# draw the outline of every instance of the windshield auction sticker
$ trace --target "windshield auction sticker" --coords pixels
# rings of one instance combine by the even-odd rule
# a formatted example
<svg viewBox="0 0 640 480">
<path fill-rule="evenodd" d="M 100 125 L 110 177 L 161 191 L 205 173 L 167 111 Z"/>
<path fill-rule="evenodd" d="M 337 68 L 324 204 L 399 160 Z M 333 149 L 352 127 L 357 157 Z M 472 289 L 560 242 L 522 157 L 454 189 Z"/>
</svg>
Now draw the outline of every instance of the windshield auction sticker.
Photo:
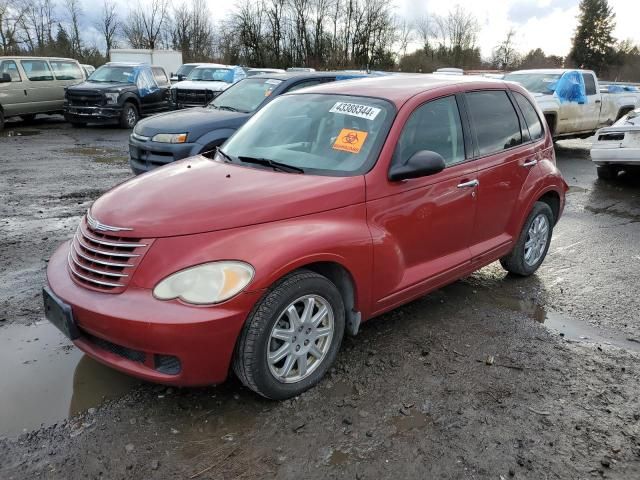
<svg viewBox="0 0 640 480">
<path fill-rule="evenodd" d="M 382 109 L 365 105 L 342 102 L 338 102 L 331 108 L 330 113 L 336 113 L 353 116 L 366 119 L 371 121 L 375 119 Z"/>
<path fill-rule="evenodd" d="M 368 135 L 368 132 L 348 129 L 342 129 L 335 141 L 333 149 L 356 154 L 360 152 Z"/>
</svg>

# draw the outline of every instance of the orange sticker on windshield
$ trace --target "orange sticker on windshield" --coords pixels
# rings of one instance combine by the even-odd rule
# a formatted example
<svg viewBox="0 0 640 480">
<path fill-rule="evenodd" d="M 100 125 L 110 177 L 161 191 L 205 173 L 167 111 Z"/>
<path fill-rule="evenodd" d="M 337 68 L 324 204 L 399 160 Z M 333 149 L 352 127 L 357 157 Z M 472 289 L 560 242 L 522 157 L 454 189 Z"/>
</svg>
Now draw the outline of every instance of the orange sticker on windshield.
<svg viewBox="0 0 640 480">
<path fill-rule="evenodd" d="M 368 135 L 368 132 L 348 129 L 342 129 L 335 141 L 333 149 L 344 151 L 356 154 L 360 152 Z"/>
</svg>

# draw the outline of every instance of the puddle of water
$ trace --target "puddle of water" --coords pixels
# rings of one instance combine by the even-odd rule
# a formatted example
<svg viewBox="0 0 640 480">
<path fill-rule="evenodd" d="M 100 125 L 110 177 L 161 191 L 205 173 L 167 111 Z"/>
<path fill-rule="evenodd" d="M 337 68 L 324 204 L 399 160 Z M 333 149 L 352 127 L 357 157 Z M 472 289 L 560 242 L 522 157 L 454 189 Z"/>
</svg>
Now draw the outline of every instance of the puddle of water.
<svg viewBox="0 0 640 480">
<path fill-rule="evenodd" d="M 513 310 L 525 313 L 533 320 L 544 325 L 549 330 L 562 336 L 565 340 L 588 343 L 609 345 L 640 352 L 640 343 L 629 340 L 623 336 L 603 332 L 569 316 L 558 312 L 550 311 L 546 310 L 544 306 L 531 301 L 517 299 L 510 297 L 497 297 L 493 297 L 494 302 Z"/>
<path fill-rule="evenodd" d="M 49 425 L 101 404 L 104 400 L 118 398 L 133 388 L 139 381 L 106 367 L 85 356 L 50 323 L 44 322 L 33 326 L 16 325 L 0 328 L 0 364 L 3 368 L 0 377 L 0 435 L 13 436 L 45 425 Z"/>
<path fill-rule="evenodd" d="M 344 464 L 348 462 L 350 458 L 349 454 L 340 450 L 333 450 L 329 458 L 329 464 L 335 466 Z"/>
<path fill-rule="evenodd" d="M 2 132 L 1 131 L 0 136 L 5 137 L 31 136 L 33 136 L 41 134 L 41 132 L 37 130 L 23 130 L 19 131 L 11 130 L 7 130 L 9 131 Z"/>
<path fill-rule="evenodd" d="M 613 206 L 603 207 L 596 207 L 588 205 L 583 208 L 588 211 L 597 215 L 602 214 L 607 214 L 617 218 L 619 218 L 632 221 L 629 223 L 635 223 L 640 222 L 640 215 L 618 210 L 611 208 Z"/>
<path fill-rule="evenodd" d="M 589 191 L 588 189 L 582 187 L 576 186 L 570 186 L 569 188 L 569 192 L 567 193 L 585 193 Z"/>
<path fill-rule="evenodd" d="M 428 415 L 414 409 L 412 409 L 408 415 L 402 415 L 394 417 L 392 423 L 396 428 L 396 433 L 403 433 L 415 429 L 420 429 L 426 427 L 429 421 Z"/>
</svg>

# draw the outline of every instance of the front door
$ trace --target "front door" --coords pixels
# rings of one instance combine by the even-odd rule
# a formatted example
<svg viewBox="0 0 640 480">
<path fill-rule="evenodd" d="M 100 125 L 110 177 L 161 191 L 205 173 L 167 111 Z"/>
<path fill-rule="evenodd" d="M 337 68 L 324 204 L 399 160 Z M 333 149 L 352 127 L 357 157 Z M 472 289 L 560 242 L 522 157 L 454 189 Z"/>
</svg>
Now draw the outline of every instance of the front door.
<svg viewBox="0 0 640 480">
<path fill-rule="evenodd" d="M 450 96 L 423 103 L 409 117 L 399 138 L 392 163 L 405 163 L 417 152 L 423 150 L 435 151 L 443 157 L 447 166 L 444 171 L 432 176 L 400 182 L 389 182 L 388 195 L 367 202 L 367 219 L 374 241 L 374 257 L 373 308 L 374 314 L 386 310 L 449 282 L 470 265 L 469 239 L 472 233 L 476 206 L 476 184 L 475 165 L 467 160 L 462 124 L 456 96 Z"/>
</svg>

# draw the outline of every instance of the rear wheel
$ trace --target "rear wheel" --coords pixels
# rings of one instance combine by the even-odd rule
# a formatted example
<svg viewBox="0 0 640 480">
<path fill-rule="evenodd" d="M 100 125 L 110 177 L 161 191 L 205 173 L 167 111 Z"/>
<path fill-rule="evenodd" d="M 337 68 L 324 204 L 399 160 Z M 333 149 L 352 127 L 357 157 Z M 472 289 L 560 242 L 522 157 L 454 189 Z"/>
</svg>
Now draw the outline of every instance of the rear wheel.
<svg viewBox="0 0 640 480">
<path fill-rule="evenodd" d="M 75 128 L 79 128 L 86 127 L 86 123 L 82 122 L 70 122 L 71 126 Z"/>
<path fill-rule="evenodd" d="M 525 223 L 518 240 L 514 248 L 510 254 L 502 258 L 500 262 L 504 269 L 511 273 L 522 276 L 530 276 L 537 270 L 544 260 L 548 251 L 551 241 L 554 222 L 554 218 L 553 213 L 549 205 L 543 202 L 536 202 Z"/>
<path fill-rule="evenodd" d="M 20 116 L 22 120 L 26 123 L 30 123 L 34 121 L 36 117 L 36 114 L 26 114 Z"/>
<path fill-rule="evenodd" d="M 307 270 L 300 270 L 284 278 L 270 290 L 256 307 L 247 321 L 239 339 L 236 349 L 233 369 L 244 385 L 263 396 L 272 399 L 285 399 L 298 395 L 317 384 L 334 362 L 343 337 L 345 325 L 345 310 L 341 295 L 335 285 L 325 277 Z"/>
<path fill-rule="evenodd" d="M 618 168 L 612 165 L 604 165 L 600 166 L 597 166 L 597 172 L 598 178 L 605 180 L 611 180 L 617 177 L 618 173 Z"/>
<path fill-rule="evenodd" d="M 126 102 L 123 107 L 120 117 L 119 124 L 121 128 L 125 128 L 130 129 L 134 127 L 137 123 L 139 119 L 139 115 L 137 107 L 131 102 Z"/>
</svg>

